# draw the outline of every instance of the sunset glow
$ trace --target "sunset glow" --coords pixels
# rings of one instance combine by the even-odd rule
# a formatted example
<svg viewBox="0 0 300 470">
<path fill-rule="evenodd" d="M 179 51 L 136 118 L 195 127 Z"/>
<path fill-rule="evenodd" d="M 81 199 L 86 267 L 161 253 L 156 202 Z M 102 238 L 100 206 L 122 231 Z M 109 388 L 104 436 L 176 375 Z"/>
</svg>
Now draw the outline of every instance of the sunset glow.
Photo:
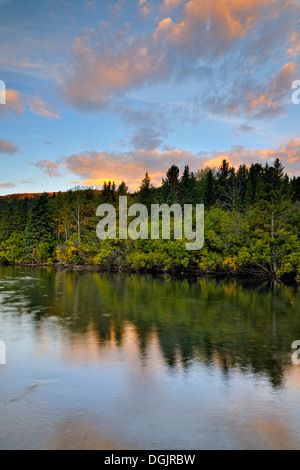
<svg viewBox="0 0 300 470">
<path fill-rule="evenodd" d="M 300 3 L 295 0 L 218 0 L 211 2 L 200 0 L 119 0 L 102 2 L 83 0 L 51 0 L 33 1 L 10 0 L 0 3 L 0 79 L 6 83 L 6 105 L 0 105 L 0 155 L 2 163 L 1 194 L 67 190 L 77 184 L 101 188 L 105 181 L 113 180 L 118 184 L 124 180 L 132 191 L 138 189 L 147 170 L 154 185 L 159 186 L 169 166 L 175 164 L 182 170 L 187 163 L 194 172 L 207 165 L 217 167 L 224 157 L 233 165 L 270 162 L 279 156 L 290 175 L 300 175 L 300 160 L 299 107 L 292 104 L 292 82 L 300 78 L 300 40 L 299 25 Z"/>
</svg>

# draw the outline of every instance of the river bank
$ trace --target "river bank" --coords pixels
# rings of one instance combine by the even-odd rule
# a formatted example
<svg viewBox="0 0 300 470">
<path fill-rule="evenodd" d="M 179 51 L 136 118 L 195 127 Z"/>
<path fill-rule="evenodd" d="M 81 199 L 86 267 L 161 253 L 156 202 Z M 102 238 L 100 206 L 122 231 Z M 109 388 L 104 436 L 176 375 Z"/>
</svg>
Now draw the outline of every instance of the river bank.
<svg viewBox="0 0 300 470">
<path fill-rule="evenodd" d="M 243 269 L 226 271 L 216 270 L 188 269 L 171 269 L 167 270 L 152 268 L 153 269 L 145 268 L 134 268 L 111 265 L 104 264 L 100 265 L 88 264 L 82 264 L 52 263 L 51 265 L 44 263 L 22 263 L 15 263 L 1 264 L 12 266 L 40 268 L 54 268 L 55 270 L 70 271 L 108 272 L 115 273 L 119 272 L 126 273 L 147 274 L 151 274 L 154 276 L 163 276 L 171 278 L 189 278 L 228 279 L 239 279 L 263 281 L 273 281 L 282 282 L 288 284 L 299 284 L 300 282 L 296 275 L 290 275 L 286 274 L 282 276 L 276 276 L 276 274 L 262 270 L 249 270 Z"/>
</svg>

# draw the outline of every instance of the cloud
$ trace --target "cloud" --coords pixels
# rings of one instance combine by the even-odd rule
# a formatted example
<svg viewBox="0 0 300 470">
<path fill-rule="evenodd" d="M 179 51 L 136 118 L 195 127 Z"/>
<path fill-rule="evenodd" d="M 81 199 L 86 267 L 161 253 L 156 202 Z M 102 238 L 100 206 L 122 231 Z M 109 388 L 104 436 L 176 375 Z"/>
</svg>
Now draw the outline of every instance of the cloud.
<svg viewBox="0 0 300 470">
<path fill-rule="evenodd" d="M 195 106 L 204 113 L 212 115 L 225 115 L 244 116 L 249 119 L 262 120 L 270 120 L 285 114 L 288 101 L 287 97 L 291 92 L 291 85 L 295 77 L 297 77 L 297 69 L 295 61 L 283 65 L 276 75 L 266 77 L 263 83 L 253 78 L 246 77 L 241 81 L 237 78 L 216 90 L 215 94 L 207 92 L 199 96 L 195 100 Z M 220 68 L 219 73 L 226 73 L 226 69 Z"/>
<path fill-rule="evenodd" d="M 235 132 L 235 134 L 243 134 L 251 132 L 254 128 L 245 123 L 246 124 L 241 124 L 239 127 Z"/>
<path fill-rule="evenodd" d="M 1 65 L 9 68 L 25 69 L 35 69 L 44 70 L 48 72 L 52 70 L 56 67 L 58 67 L 58 65 L 51 65 L 51 66 L 42 61 L 32 62 L 30 61 L 28 57 L 24 58 L 19 59 L 21 60 L 16 60 L 10 57 L 11 58 L 4 57 L 0 57 L 0 63 Z"/>
<path fill-rule="evenodd" d="M 163 4 L 161 6 L 161 10 L 164 12 L 168 12 L 179 7 L 183 2 L 185 0 L 164 0 Z"/>
<path fill-rule="evenodd" d="M 48 80 L 50 79 L 57 80 L 59 72 L 63 65 L 62 63 L 49 62 L 50 56 L 45 61 L 44 59 L 48 51 L 56 47 L 57 51 L 53 56 L 54 60 L 59 56 L 58 51 L 62 48 L 61 44 L 62 40 L 59 36 L 48 38 L 43 34 L 40 33 L 36 38 L 34 32 L 28 32 L 28 37 L 24 32 L 24 28 L 20 28 L 20 24 L 10 22 L 7 25 L 7 31 L 2 30 L 2 44 L 0 60 L 0 64 L 1 70 L 10 73 L 16 73 L 24 75 Z"/>
<path fill-rule="evenodd" d="M 119 18 L 122 8 L 125 6 L 126 0 L 120 0 L 115 3 L 107 7 L 110 14 L 114 19 Z"/>
<path fill-rule="evenodd" d="M 222 152 L 215 151 L 205 155 L 206 154 L 201 153 L 203 160 L 204 166 L 213 166 L 217 167 L 223 159 L 227 159 L 231 165 L 237 167 L 243 164 L 250 165 L 253 163 L 272 163 L 277 157 L 281 160 L 287 172 L 292 175 L 300 175 L 300 139 L 293 139 L 283 143 L 277 148 L 258 149 L 254 148 L 246 148 L 242 146 L 232 146 L 228 151 Z"/>
<path fill-rule="evenodd" d="M 47 118 L 52 120 L 55 119 L 59 119 L 60 117 L 59 113 L 58 113 L 48 104 L 36 97 L 33 97 L 28 100 L 30 107 L 31 112 L 36 115 L 38 116 Z"/>
<path fill-rule="evenodd" d="M 209 54 L 213 53 L 222 54 L 230 47 L 233 41 L 244 38 L 257 22 L 264 18 L 264 9 L 268 10 L 266 14 L 269 15 L 270 9 L 274 9 L 280 5 L 280 0 L 217 0 L 213 2 L 208 2 L 205 0 L 191 0 L 185 4 L 182 14 L 178 20 L 174 22 L 169 33 L 169 41 L 173 44 L 185 49 L 185 51 L 199 57 L 205 55 L 207 50 Z"/>
<path fill-rule="evenodd" d="M 20 184 L 33 185 L 37 184 L 38 180 L 39 182 L 38 178 L 28 178 L 26 179 L 22 179 L 20 182 Z"/>
<path fill-rule="evenodd" d="M 59 113 L 52 108 L 52 106 L 44 102 L 36 97 L 28 97 L 27 96 L 25 100 L 18 91 L 11 89 L 6 89 L 6 105 L 0 105 L 0 119 L 4 119 L 8 117 L 12 114 L 19 115 L 24 112 L 24 106 L 23 101 L 26 101 L 30 108 L 30 110 L 33 114 L 50 119 L 59 119 L 60 117 Z"/>
<path fill-rule="evenodd" d="M 247 95 L 246 102 L 248 106 L 248 114 L 252 115 L 252 110 L 256 119 L 267 119 L 276 115 L 283 114 L 285 110 L 284 108 L 285 98 L 291 87 L 293 81 L 297 75 L 296 63 L 292 62 L 284 65 L 277 75 L 273 78 L 263 91 L 258 94 L 250 92 Z"/>
<path fill-rule="evenodd" d="M 61 176 L 60 170 L 59 169 L 60 165 L 59 163 L 55 163 L 48 160 L 43 160 L 36 163 L 33 163 L 33 165 L 42 170 L 45 175 L 49 177 L 57 177 Z"/>
<path fill-rule="evenodd" d="M 10 154 L 11 155 L 17 153 L 19 150 L 19 148 L 13 144 L 4 140 L 1 140 L 0 138 L 0 153 L 6 154 Z"/>
<path fill-rule="evenodd" d="M 140 127 L 134 134 L 130 140 L 125 144 L 135 149 L 151 150 L 155 149 L 161 146 L 163 142 L 164 133 L 158 131 L 158 130 L 146 126 L 144 127 Z"/>
<path fill-rule="evenodd" d="M 143 35 L 135 35 L 130 26 L 115 34 L 106 24 L 99 31 L 91 30 L 74 41 L 72 52 L 68 66 L 61 77 L 62 97 L 69 105 L 83 112 L 98 112 L 118 102 L 125 97 L 149 86 L 154 97 L 156 85 L 158 90 L 163 82 L 166 90 L 170 84 L 175 90 L 170 100 L 168 94 L 158 101 L 167 108 L 172 108 L 172 100 L 178 99 L 176 87 L 185 84 L 185 92 L 181 99 L 187 108 L 191 105 L 200 118 L 226 114 L 241 115 L 251 119 L 273 119 L 283 114 L 287 103 L 285 97 L 290 88 L 289 80 L 297 71 L 297 61 L 287 63 L 286 55 L 295 56 L 298 46 L 298 35 L 290 33 L 296 26 L 300 11 L 299 5 L 291 0 L 218 0 L 211 2 L 204 0 L 191 0 L 183 4 L 177 0 L 165 0 L 161 7 L 169 16 L 155 18 L 152 30 Z M 140 0 L 137 7 L 142 8 L 151 4 L 145 0 Z M 275 62 L 271 53 L 276 54 Z M 187 97 L 190 93 L 190 105 Z"/>
<path fill-rule="evenodd" d="M 168 17 L 160 21 L 153 35 L 153 39 L 156 41 L 163 38 L 166 33 L 171 28 L 172 24 L 172 19 Z"/>
<path fill-rule="evenodd" d="M 4 105 L 0 105 L 0 119 L 4 119 L 5 118 L 11 114 L 21 114 L 23 111 L 23 103 L 20 94 L 15 90 L 11 89 L 7 89 L 6 92 L 6 104 Z"/>
<path fill-rule="evenodd" d="M 186 150 L 181 150 L 171 149 L 162 152 L 158 150 L 143 150 L 120 153 L 121 154 L 91 151 L 77 154 L 62 158 L 59 162 L 55 163 L 47 161 L 47 166 L 44 161 L 38 163 L 34 165 L 47 170 L 50 163 L 56 167 L 54 168 L 64 167 L 69 173 L 81 178 L 81 183 L 85 185 L 98 186 L 102 186 L 104 181 L 113 180 L 119 185 L 125 178 L 127 184 L 133 189 L 137 189 L 140 185 L 141 181 L 148 169 L 151 174 L 153 184 L 160 185 L 163 176 L 169 167 L 173 164 L 178 164 L 182 169 L 187 162 L 194 162 L 195 166 L 197 161 L 197 156 Z M 53 177 L 57 175 L 52 174 Z"/>
<path fill-rule="evenodd" d="M 75 154 L 61 159 L 55 163 L 47 161 L 38 162 L 34 165 L 44 170 L 48 176 L 55 177 L 61 167 L 81 180 L 81 184 L 101 187 L 105 181 L 113 180 L 118 184 L 125 180 L 132 190 L 138 189 L 146 171 L 148 171 L 155 185 L 160 185 L 162 180 L 168 168 L 175 163 L 182 171 L 186 164 L 194 171 L 207 166 L 218 167 L 221 163 L 225 158 L 235 167 L 244 164 L 249 166 L 253 163 L 272 163 L 275 158 L 279 158 L 283 163 L 288 173 L 294 175 L 300 175 L 300 139 L 295 139 L 284 143 L 277 148 L 259 149 L 240 146 L 232 146 L 229 150 L 222 152 L 218 151 L 193 153 L 188 150 L 181 149 L 151 150 L 137 150 L 121 153 L 112 153 L 92 151 Z"/>
<path fill-rule="evenodd" d="M 94 50 L 88 46 L 86 38 L 77 38 L 73 47 L 73 58 L 68 73 L 63 77 L 62 88 L 62 96 L 68 104 L 73 106 L 83 111 L 97 112 L 100 109 L 107 106 L 114 96 L 121 96 L 133 88 L 141 86 L 147 81 L 162 75 L 164 70 L 166 71 L 166 64 L 164 64 L 163 57 L 159 57 L 157 53 L 149 49 L 144 45 L 142 40 L 135 40 L 130 47 L 118 53 L 107 50 Z"/>
<path fill-rule="evenodd" d="M 145 17 L 147 17 L 151 14 L 152 8 L 150 3 L 146 0 L 139 0 L 138 4 L 139 10 L 139 14 Z"/>
<path fill-rule="evenodd" d="M 295 59 L 300 56 L 300 35 L 297 33 L 295 32 L 291 34 L 290 39 L 290 44 L 288 49 L 287 52 L 291 57 Z"/>
<path fill-rule="evenodd" d="M 7 182 L 5 183 L 0 183 L 0 188 L 12 188 L 16 186 L 17 185 L 13 182 Z"/>
<path fill-rule="evenodd" d="M 167 112 L 163 112 L 158 109 L 150 109 L 146 108 L 142 109 L 136 109 L 125 103 L 114 106 L 114 112 L 117 113 L 125 124 L 133 129 L 131 136 L 121 142 L 121 145 L 136 149 L 153 150 L 161 146 L 164 138 L 166 138 L 171 130 L 170 122 Z"/>
</svg>

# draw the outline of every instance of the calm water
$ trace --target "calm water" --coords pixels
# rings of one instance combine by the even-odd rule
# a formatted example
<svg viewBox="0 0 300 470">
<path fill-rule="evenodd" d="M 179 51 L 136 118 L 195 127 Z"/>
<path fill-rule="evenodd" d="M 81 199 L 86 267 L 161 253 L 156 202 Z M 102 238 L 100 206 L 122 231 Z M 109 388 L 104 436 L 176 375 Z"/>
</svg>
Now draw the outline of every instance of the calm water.
<svg viewBox="0 0 300 470">
<path fill-rule="evenodd" d="M 286 449 L 300 449 L 300 366 L 293 365 L 291 359 L 291 343 L 300 338 L 300 295 L 294 287 L 265 284 L 259 286 L 233 281 L 198 280 L 193 282 L 155 278 L 151 276 L 81 272 L 58 272 L 52 269 L 0 267 L 0 339 L 5 341 L 7 349 L 7 364 L 0 366 L 0 449 Z"/>
</svg>

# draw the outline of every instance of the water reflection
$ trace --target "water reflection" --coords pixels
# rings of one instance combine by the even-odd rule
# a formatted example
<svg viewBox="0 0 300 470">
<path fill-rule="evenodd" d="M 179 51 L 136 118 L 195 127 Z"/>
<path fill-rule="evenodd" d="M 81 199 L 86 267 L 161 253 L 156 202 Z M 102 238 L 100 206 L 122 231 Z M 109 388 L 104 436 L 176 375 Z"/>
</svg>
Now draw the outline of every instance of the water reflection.
<svg viewBox="0 0 300 470">
<path fill-rule="evenodd" d="M 296 449 L 300 447 L 300 366 L 291 365 L 291 343 L 300 337 L 300 298 L 296 287 L 270 284 L 258 285 L 229 280 L 166 280 L 162 277 L 84 272 L 72 272 L 39 269 L 0 267 L 0 338 L 7 342 L 7 365 L 0 368 L 0 449 L 14 448 L 95 449 L 160 449 L 269 448 Z"/>
<path fill-rule="evenodd" d="M 168 281 L 150 276 L 57 271 L 51 269 L 17 270 L 11 267 L 2 268 L 0 287 L 2 308 L 4 312 L 17 312 L 21 315 L 30 314 L 38 331 L 43 321 L 51 319 L 53 325 L 56 321 L 69 335 L 69 346 L 65 348 L 72 360 L 97 360 L 107 344 L 111 350 L 129 343 L 133 349 L 138 344 L 140 357 L 146 359 L 154 341 L 159 348 L 166 364 L 171 369 L 180 366 L 187 370 L 195 359 L 208 367 L 218 365 L 226 376 L 234 369 L 266 375 L 274 387 L 281 386 L 284 378 L 285 370 L 291 366 L 290 346 L 299 335 L 300 303 L 297 287 L 281 285 L 258 285 L 229 280 Z M 76 334 L 80 339 L 79 343 L 75 341 Z"/>
</svg>

